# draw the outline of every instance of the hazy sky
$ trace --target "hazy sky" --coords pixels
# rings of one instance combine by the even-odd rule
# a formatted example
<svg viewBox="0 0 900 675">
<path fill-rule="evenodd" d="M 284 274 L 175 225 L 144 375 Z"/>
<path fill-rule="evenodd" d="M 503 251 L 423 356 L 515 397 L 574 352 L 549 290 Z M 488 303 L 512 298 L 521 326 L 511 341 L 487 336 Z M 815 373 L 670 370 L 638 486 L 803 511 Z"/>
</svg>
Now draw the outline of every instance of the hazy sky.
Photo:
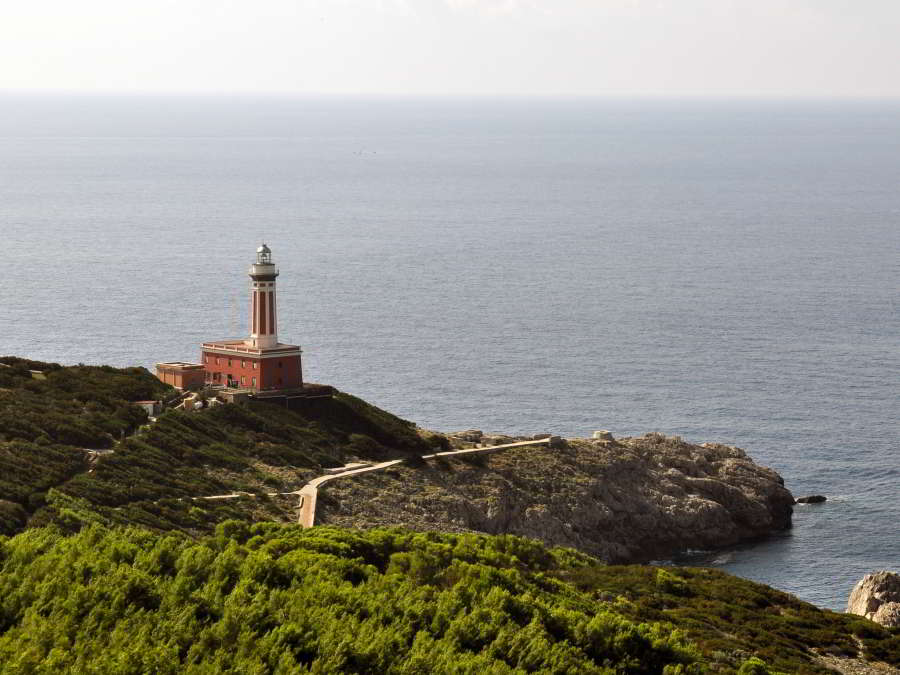
<svg viewBox="0 0 900 675">
<path fill-rule="evenodd" d="M 441 94 L 797 95 L 900 96 L 900 0 L 142 0 L 0 0 L 0 90 L 49 90 L 114 91 Z"/>
</svg>

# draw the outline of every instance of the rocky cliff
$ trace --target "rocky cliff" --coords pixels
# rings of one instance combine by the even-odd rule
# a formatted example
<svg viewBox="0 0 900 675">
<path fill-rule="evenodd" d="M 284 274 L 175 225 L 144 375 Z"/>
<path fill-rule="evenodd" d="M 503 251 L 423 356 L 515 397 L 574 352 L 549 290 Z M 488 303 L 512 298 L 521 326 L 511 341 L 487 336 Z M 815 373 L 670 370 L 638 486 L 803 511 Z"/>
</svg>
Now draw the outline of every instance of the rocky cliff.
<svg viewBox="0 0 900 675">
<path fill-rule="evenodd" d="M 887 571 L 880 571 L 866 576 L 855 586 L 848 600 L 847 612 L 863 616 L 875 622 L 888 627 L 900 626 L 900 574 Z"/>
<path fill-rule="evenodd" d="M 690 549 L 711 549 L 761 537 L 790 527 L 793 499 L 777 472 L 754 463 L 742 449 L 718 444 L 693 445 L 678 438 L 653 433 L 641 437 L 612 440 L 571 439 L 560 447 L 525 447 L 467 459 L 433 460 L 420 466 L 401 466 L 381 472 L 335 481 L 320 493 L 316 522 L 349 527 L 399 525 L 424 530 L 512 533 L 536 538 L 551 544 L 572 546 L 611 562 L 644 561 Z"/>
</svg>

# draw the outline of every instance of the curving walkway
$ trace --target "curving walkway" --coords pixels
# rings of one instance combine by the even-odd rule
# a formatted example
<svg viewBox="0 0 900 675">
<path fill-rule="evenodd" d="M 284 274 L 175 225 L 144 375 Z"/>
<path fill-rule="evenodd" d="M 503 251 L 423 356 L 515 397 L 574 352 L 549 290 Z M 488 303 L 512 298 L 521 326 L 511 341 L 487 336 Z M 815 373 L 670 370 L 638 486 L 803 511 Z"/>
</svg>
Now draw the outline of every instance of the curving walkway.
<svg viewBox="0 0 900 675">
<path fill-rule="evenodd" d="M 312 527 L 315 523 L 315 516 L 318 488 L 324 484 L 335 479 L 381 470 L 403 463 L 406 459 L 397 459 L 360 467 L 359 463 L 344 465 L 346 470 L 317 477 L 313 479 L 297 490 L 289 492 L 277 492 L 267 493 L 269 497 L 292 495 L 300 496 L 298 523 L 305 528 Z M 488 454 L 502 450 L 519 447 L 549 444 L 551 440 L 550 436 L 537 440 L 523 441 L 493 446 L 446 451 L 420 456 L 424 460 L 473 454 Z M 191 499 L 218 500 L 233 499 L 245 497 L 255 497 L 253 493 L 243 492 L 236 492 L 228 494 L 198 497 Z"/>
<path fill-rule="evenodd" d="M 296 492 L 300 497 L 300 511 L 298 523 L 305 528 L 314 526 L 318 487 L 327 482 L 339 478 L 368 472 L 381 470 L 405 462 L 404 458 L 380 463 L 365 467 L 352 469 L 342 472 L 318 477 L 309 482 Z"/>
<path fill-rule="evenodd" d="M 358 469 L 354 469 L 335 474 L 318 477 L 305 485 L 297 492 L 301 496 L 299 523 L 304 528 L 312 527 L 315 523 L 315 512 L 318 488 L 326 482 L 335 479 L 367 472 L 382 470 L 404 462 L 406 460 L 400 459 L 385 462 Z M 485 454 L 511 448 L 538 445 L 549 444 L 550 436 L 539 440 L 525 441 L 488 447 L 446 451 L 420 456 L 424 460 L 470 454 Z"/>
</svg>

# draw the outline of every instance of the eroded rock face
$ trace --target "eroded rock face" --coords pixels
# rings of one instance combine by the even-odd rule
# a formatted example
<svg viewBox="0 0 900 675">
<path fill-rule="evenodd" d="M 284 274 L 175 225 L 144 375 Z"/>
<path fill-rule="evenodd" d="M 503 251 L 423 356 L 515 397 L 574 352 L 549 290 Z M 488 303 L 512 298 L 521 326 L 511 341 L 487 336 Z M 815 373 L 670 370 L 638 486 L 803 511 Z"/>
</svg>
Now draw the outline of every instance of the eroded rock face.
<svg viewBox="0 0 900 675">
<path fill-rule="evenodd" d="M 890 627 L 900 626 L 900 574 L 887 571 L 881 571 L 865 576 L 854 588 L 848 600 L 847 612 L 863 616 L 882 625 Z"/>
<path fill-rule="evenodd" d="M 402 467 L 329 483 L 324 502 L 321 491 L 316 522 L 351 527 L 399 525 L 416 529 L 518 534 L 540 539 L 550 544 L 575 547 L 611 562 L 643 561 L 690 549 L 712 549 L 771 534 L 790 527 L 793 499 L 776 472 L 756 464 L 739 448 L 716 444 L 695 445 L 660 434 L 649 434 L 642 437 L 605 441 L 571 439 L 563 448 L 524 447 L 464 460 L 441 460 L 420 468 Z"/>
</svg>

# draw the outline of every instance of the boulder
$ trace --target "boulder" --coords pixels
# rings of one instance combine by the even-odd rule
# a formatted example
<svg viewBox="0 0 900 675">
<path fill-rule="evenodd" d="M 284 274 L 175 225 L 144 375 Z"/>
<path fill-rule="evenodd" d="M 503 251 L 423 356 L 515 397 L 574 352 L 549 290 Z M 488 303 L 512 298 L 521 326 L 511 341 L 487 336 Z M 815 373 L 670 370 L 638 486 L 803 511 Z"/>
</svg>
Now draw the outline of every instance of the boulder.
<svg viewBox="0 0 900 675">
<path fill-rule="evenodd" d="M 823 503 L 828 499 L 822 495 L 811 495 L 802 497 L 796 499 L 796 503 L 808 504 Z"/>
<path fill-rule="evenodd" d="M 865 576 L 854 588 L 850 595 L 846 612 L 860 615 L 884 626 L 890 627 L 900 626 L 900 574 L 888 571 L 880 571 Z"/>
<path fill-rule="evenodd" d="M 483 434 L 480 440 L 484 446 L 493 446 L 510 444 L 516 441 L 516 438 L 508 435 L 498 434 Z"/>
<path fill-rule="evenodd" d="M 477 443 L 480 442 L 484 434 L 481 430 L 471 429 L 447 434 L 450 438 L 465 442 Z"/>
<path fill-rule="evenodd" d="M 607 430 L 598 430 L 593 432 L 593 439 L 597 440 L 610 441 L 614 440 L 612 433 Z"/>
</svg>

